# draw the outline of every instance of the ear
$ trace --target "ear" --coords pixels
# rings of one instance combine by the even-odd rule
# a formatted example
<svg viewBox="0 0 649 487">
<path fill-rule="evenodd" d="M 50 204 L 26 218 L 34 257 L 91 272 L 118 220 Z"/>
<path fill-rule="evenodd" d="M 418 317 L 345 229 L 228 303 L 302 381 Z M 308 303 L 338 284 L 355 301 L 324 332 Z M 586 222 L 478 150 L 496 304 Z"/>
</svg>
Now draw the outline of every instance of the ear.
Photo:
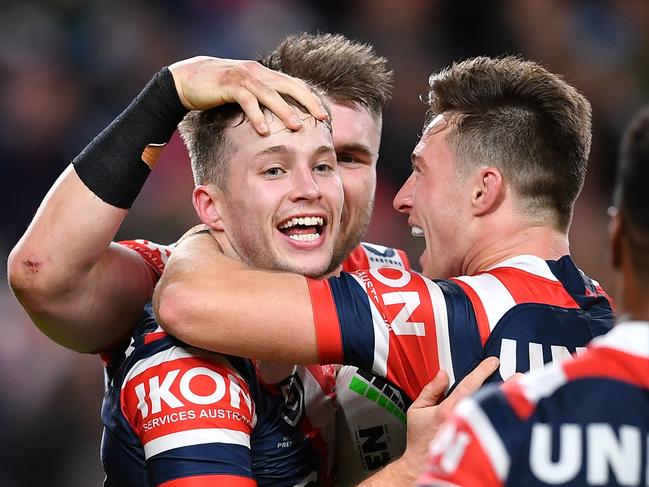
<svg viewBox="0 0 649 487">
<path fill-rule="evenodd" d="M 224 223 L 222 215 L 222 209 L 221 205 L 223 200 L 221 191 L 216 188 L 212 185 L 200 185 L 195 187 L 192 196 L 192 202 L 200 221 L 214 230 L 220 231 L 224 231 Z"/>
<path fill-rule="evenodd" d="M 478 171 L 472 194 L 472 206 L 474 216 L 480 216 L 486 214 L 496 208 L 502 199 L 504 187 L 502 174 L 499 169 L 492 167 L 484 167 Z"/>
<path fill-rule="evenodd" d="M 610 254 L 611 264 L 614 270 L 619 270 L 622 266 L 623 242 L 623 216 L 616 208 L 610 208 L 608 212 L 611 217 L 608 229 L 609 252 Z"/>
</svg>

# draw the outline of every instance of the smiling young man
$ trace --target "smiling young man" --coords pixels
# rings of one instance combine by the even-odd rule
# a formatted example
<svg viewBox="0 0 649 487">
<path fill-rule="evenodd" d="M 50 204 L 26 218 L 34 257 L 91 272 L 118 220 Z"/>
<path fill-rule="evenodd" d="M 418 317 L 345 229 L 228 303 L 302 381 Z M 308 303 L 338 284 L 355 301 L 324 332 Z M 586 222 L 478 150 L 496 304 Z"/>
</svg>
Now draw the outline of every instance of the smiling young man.
<svg viewBox="0 0 649 487">
<path fill-rule="evenodd" d="M 45 199 L 34 220 L 9 257 L 9 278 L 14 292 L 39 328 L 59 344 L 80 351 L 102 352 L 110 376 L 119 364 L 132 332 L 173 247 L 142 240 L 111 243 L 149 170 L 139 158 L 144 147 L 143 159 L 152 169 L 162 147 L 188 109 L 205 108 L 228 101 L 240 102 L 258 130 L 265 134 L 256 99 L 274 109 L 292 129 L 301 125 L 290 120 L 294 113 L 274 91 L 290 93 L 317 112 L 319 103 L 297 82 L 254 63 L 206 58 L 197 58 L 173 65 L 175 84 L 158 75 L 145 92 L 77 158 L 75 167 L 68 168 Z M 374 196 L 383 107 L 390 96 L 392 78 L 385 59 L 376 55 L 371 46 L 356 43 L 342 36 L 303 34 L 286 38 L 274 52 L 260 60 L 263 65 L 324 86 L 331 109 L 334 143 L 345 194 L 341 228 L 330 267 L 351 270 L 389 264 L 408 268 L 407 256 L 401 251 L 359 242 L 369 223 Z M 352 426 L 349 435 L 337 435 L 360 449 L 359 429 L 387 424 L 388 451 L 342 454 L 344 484 L 365 476 L 402 452 L 405 445 L 404 412 L 410 401 L 400 392 L 370 376 L 360 376 L 347 367 L 340 376 L 339 399 L 343 403 L 344 421 Z M 348 387 L 355 381 L 372 382 L 371 389 L 391 398 L 391 412 Z M 187 98 L 187 87 L 176 92 L 190 78 L 200 83 L 194 97 Z M 102 177 L 93 175 L 92 160 L 110 171 Z M 92 185 L 113 182 L 112 192 Z M 258 203 L 257 199 L 248 197 L 242 204 Z M 353 409 L 344 407 L 347 396 L 353 404 Z M 245 224 L 233 231 L 246 232 Z M 297 231 L 284 229 L 284 234 Z"/>
<path fill-rule="evenodd" d="M 331 366 L 291 367 L 221 356 L 189 347 L 161 331 L 147 307 L 136 328 L 128 350 L 109 383 L 102 412 L 105 429 L 101 455 L 107 476 L 106 485 L 125 486 L 161 485 L 165 486 L 234 485 L 294 485 L 302 483 L 331 484 L 333 480 L 333 453 L 321 444 L 333 436 L 335 405 L 333 391 L 335 369 Z M 192 200 L 200 220 L 211 228 L 224 253 L 252 266 L 277 271 L 293 271 L 317 278 L 327 271 L 333 254 L 343 203 L 343 190 L 337 170 L 330 125 L 299 111 L 304 128 L 293 132 L 269 112 L 265 112 L 270 134 L 262 138 L 253 128 L 238 104 L 190 113 L 179 127 L 190 153 L 196 185 Z"/>
<path fill-rule="evenodd" d="M 646 283 L 649 276 L 649 200 L 645 186 L 649 175 L 649 108 L 645 107 L 630 124 L 625 132 L 619 158 L 615 200 L 616 209 L 611 212 L 610 239 L 611 262 L 614 266 L 622 321 L 609 333 L 592 341 L 587 352 L 573 361 L 564 361 L 498 389 L 490 388 L 460 404 L 431 446 L 429 463 L 419 485 L 469 487 L 574 485 L 589 486 L 647 486 L 649 478 L 649 301 Z"/>
<path fill-rule="evenodd" d="M 435 278 L 461 277 L 436 281 L 399 269 L 373 269 L 317 282 L 298 276 L 253 271 L 221 255 L 209 234 L 188 238 L 176 251 L 157 290 L 156 310 L 163 326 L 189 343 L 209 349 L 261 358 L 272 357 L 298 363 L 349 363 L 385 376 L 413 398 L 441 367 L 449 372 L 452 384 L 470 371 L 481 359 L 492 354 L 500 358 L 500 370 L 492 379 L 506 379 L 515 372 L 542 367 L 545 362 L 581 351 L 588 341 L 612 327 L 613 315 L 609 301 L 597 283 L 584 276 L 568 255 L 568 229 L 575 200 L 583 184 L 590 145 L 590 105 L 575 89 L 534 62 L 510 57 L 499 59 L 477 58 L 457 63 L 431 77 L 430 120 L 413 154 L 413 173 L 395 199 L 395 208 L 407 214 L 414 234 L 425 236 L 427 246 L 421 260 L 426 275 Z M 212 323 L 234 315 L 225 327 L 213 328 Z"/>
</svg>

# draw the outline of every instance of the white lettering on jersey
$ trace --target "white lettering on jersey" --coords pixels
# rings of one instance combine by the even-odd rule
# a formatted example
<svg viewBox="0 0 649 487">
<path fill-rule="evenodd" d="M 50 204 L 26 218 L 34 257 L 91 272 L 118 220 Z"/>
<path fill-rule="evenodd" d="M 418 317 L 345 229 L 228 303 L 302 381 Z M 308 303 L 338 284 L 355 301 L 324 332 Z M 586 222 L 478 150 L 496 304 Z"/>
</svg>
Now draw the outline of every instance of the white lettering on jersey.
<svg viewBox="0 0 649 487">
<path fill-rule="evenodd" d="M 369 273 L 380 282 L 387 286 L 395 288 L 401 288 L 407 285 L 410 281 L 412 277 L 410 273 L 402 269 L 390 268 L 397 270 L 401 273 L 400 277 L 396 278 L 391 278 L 384 275 L 376 268 L 369 270 Z"/>
<path fill-rule="evenodd" d="M 418 293 L 413 291 L 409 292 L 400 292 L 386 293 L 382 295 L 383 302 L 387 305 L 400 304 L 405 304 L 390 324 L 391 328 L 396 335 L 405 335 L 426 336 L 424 322 L 412 322 L 408 321 L 411 315 L 420 304 L 420 298 Z"/>
<path fill-rule="evenodd" d="M 225 382 L 222 376 L 218 373 L 205 367 L 195 367 L 184 373 L 180 381 L 180 391 L 183 396 L 191 402 L 201 405 L 212 404 L 217 402 L 224 397 L 226 390 Z M 201 375 L 205 376 L 213 380 L 216 387 L 213 393 L 206 396 L 199 395 L 193 392 L 190 387 L 190 383 L 193 378 Z"/>
<path fill-rule="evenodd" d="M 252 401 L 248 394 L 242 390 L 235 377 L 228 373 L 228 385 L 221 374 L 207 367 L 193 367 L 182 374 L 179 381 L 178 390 L 181 397 L 188 402 L 199 405 L 215 404 L 223 398 L 229 387 L 230 393 L 230 406 L 239 410 L 242 396 L 248 409 L 252 412 Z M 172 409 L 183 407 L 185 403 L 171 391 L 180 373 L 180 369 L 169 371 L 160 384 L 160 376 L 154 376 L 148 379 L 148 395 L 146 389 L 146 383 L 137 384 L 134 389 L 138 399 L 137 407 L 140 411 L 144 420 L 150 413 L 155 414 L 161 412 L 163 402 Z M 206 395 L 199 394 L 190 387 L 193 379 L 201 376 L 209 378 L 214 386 L 214 391 Z"/>
<path fill-rule="evenodd" d="M 506 380 L 516 373 L 517 369 L 517 359 L 516 355 L 517 349 L 517 340 L 502 338 L 499 359 L 500 361 L 499 372 L 503 380 Z M 540 369 L 544 367 L 543 354 L 543 345 L 535 342 L 528 342 L 529 363 L 529 370 L 532 371 Z M 564 346 L 554 345 L 550 345 L 550 353 L 552 357 L 552 361 L 558 361 L 573 358 L 568 348 Z M 576 347 L 576 354 L 582 354 L 586 349 L 585 347 Z"/>
<path fill-rule="evenodd" d="M 581 470 L 584 459 L 584 450 L 586 450 L 586 480 L 588 485 L 609 485 L 613 483 L 625 486 L 640 485 L 642 462 L 641 458 L 642 446 L 641 432 L 637 427 L 626 425 L 620 426 L 618 435 L 610 424 L 596 423 L 587 425 L 585 439 L 583 433 L 583 427 L 577 424 L 561 424 L 560 429 L 560 449 L 557 462 L 553 462 L 552 440 L 553 434 L 553 426 L 546 424 L 536 423 L 532 429 L 530 452 L 530 465 L 532 473 L 543 482 L 556 485 L 571 482 Z M 608 478 L 612 473 L 614 480 Z"/>
<path fill-rule="evenodd" d="M 169 372 L 165 377 L 161 385 L 159 381 L 159 376 L 154 376 L 149 379 L 149 397 L 151 404 L 151 412 L 154 414 L 159 413 L 162 409 L 162 402 L 164 401 L 170 408 L 178 408 L 183 406 L 183 403 L 175 396 L 170 391 L 171 386 L 181 370 L 177 369 Z"/>
<path fill-rule="evenodd" d="M 587 426 L 587 443 L 588 447 L 587 460 L 587 482 L 592 485 L 610 485 L 609 474 L 612 472 L 616 484 L 634 486 L 639 484 L 640 478 L 640 466 L 641 438 L 640 431 L 633 426 L 623 425 L 619 427 L 619 439 L 611 425 L 600 423 Z"/>
<path fill-rule="evenodd" d="M 573 479 L 578 473 L 582 464 L 582 448 L 581 433 L 579 425 L 573 424 L 563 424 L 560 428 L 560 449 L 557 462 L 553 462 L 552 441 L 553 432 L 551 425 L 538 423 L 533 425 L 531 436 L 530 455 L 530 465 L 532 473 L 540 480 L 549 484 L 564 484 Z"/>
<path fill-rule="evenodd" d="M 408 321 L 413 312 L 420 306 L 420 298 L 418 292 L 414 291 L 402 291 L 398 292 L 383 293 L 382 299 L 385 305 L 403 304 L 403 307 L 389 325 L 396 335 L 406 335 L 425 336 L 425 326 L 423 322 L 412 322 Z M 377 269 L 369 269 L 370 274 L 383 284 L 393 288 L 401 288 L 405 286 L 410 282 L 412 277 L 410 273 L 402 269 L 397 269 L 401 275 L 395 279 L 384 275 Z"/>
</svg>

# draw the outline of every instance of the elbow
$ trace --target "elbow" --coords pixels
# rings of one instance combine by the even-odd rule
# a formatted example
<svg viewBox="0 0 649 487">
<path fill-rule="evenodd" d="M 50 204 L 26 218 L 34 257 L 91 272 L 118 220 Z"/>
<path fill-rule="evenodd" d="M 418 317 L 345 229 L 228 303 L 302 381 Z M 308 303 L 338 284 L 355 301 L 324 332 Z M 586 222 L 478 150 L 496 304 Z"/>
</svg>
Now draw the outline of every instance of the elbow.
<svg viewBox="0 0 649 487">
<path fill-rule="evenodd" d="M 161 327 L 168 333 L 184 341 L 188 341 L 184 324 L 191 322 L 191 307 L 187 305 L 188 301 L 182 297 L 181 292 L 176 285 L 172 285 L 162 282 L 157 287 L 154 293 L 153 302 L 153 307 L 156 319 Z"/>
<path fill-rule="evenodd" d="M 43 265 L 42 260 L 35 256 L 28 256 L 21 248 L 19 243 L 10 253 L 7 263 L 7 275 L 9 285 L 15 295 L 21 302 L 34 300 L 45 293 L 46 289 L 42 271 Z"/>
</svg>

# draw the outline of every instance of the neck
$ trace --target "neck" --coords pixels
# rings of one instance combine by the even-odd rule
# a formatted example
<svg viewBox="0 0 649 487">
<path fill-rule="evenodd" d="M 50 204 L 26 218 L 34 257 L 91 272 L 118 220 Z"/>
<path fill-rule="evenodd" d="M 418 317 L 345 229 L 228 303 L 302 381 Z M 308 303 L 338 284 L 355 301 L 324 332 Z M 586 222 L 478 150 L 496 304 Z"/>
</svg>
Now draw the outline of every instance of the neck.
<svg viewBox="0 0 649 487">
<path fill-rule="evenodd" d="M 634 274 L 632 268 L 628 268 L 624 270 L 621 282 L 618 284 L 620 293 L 619 306 L 620 307 L 619 314 L 624 321 L 649 321 L 649 293 L 646 287 L 646 280 Z"/>
<path fill-rule="evenodd" d="M 515 228 L 508 231 L 492 227 L 488 228 L 488 233 L 475 241 L 482 242 L 470 251 L 463 265 L 463 274 L 470 275 L 483 271 L 507 259 L 521 255 L 531 255 L 539 257 L 545 260 L 555 260 L 569 254 L 569 245 L 567 233 L 559 231 L 551 227 L 545 226 L 533 226 L 522 228 Z"/>
</svg>

